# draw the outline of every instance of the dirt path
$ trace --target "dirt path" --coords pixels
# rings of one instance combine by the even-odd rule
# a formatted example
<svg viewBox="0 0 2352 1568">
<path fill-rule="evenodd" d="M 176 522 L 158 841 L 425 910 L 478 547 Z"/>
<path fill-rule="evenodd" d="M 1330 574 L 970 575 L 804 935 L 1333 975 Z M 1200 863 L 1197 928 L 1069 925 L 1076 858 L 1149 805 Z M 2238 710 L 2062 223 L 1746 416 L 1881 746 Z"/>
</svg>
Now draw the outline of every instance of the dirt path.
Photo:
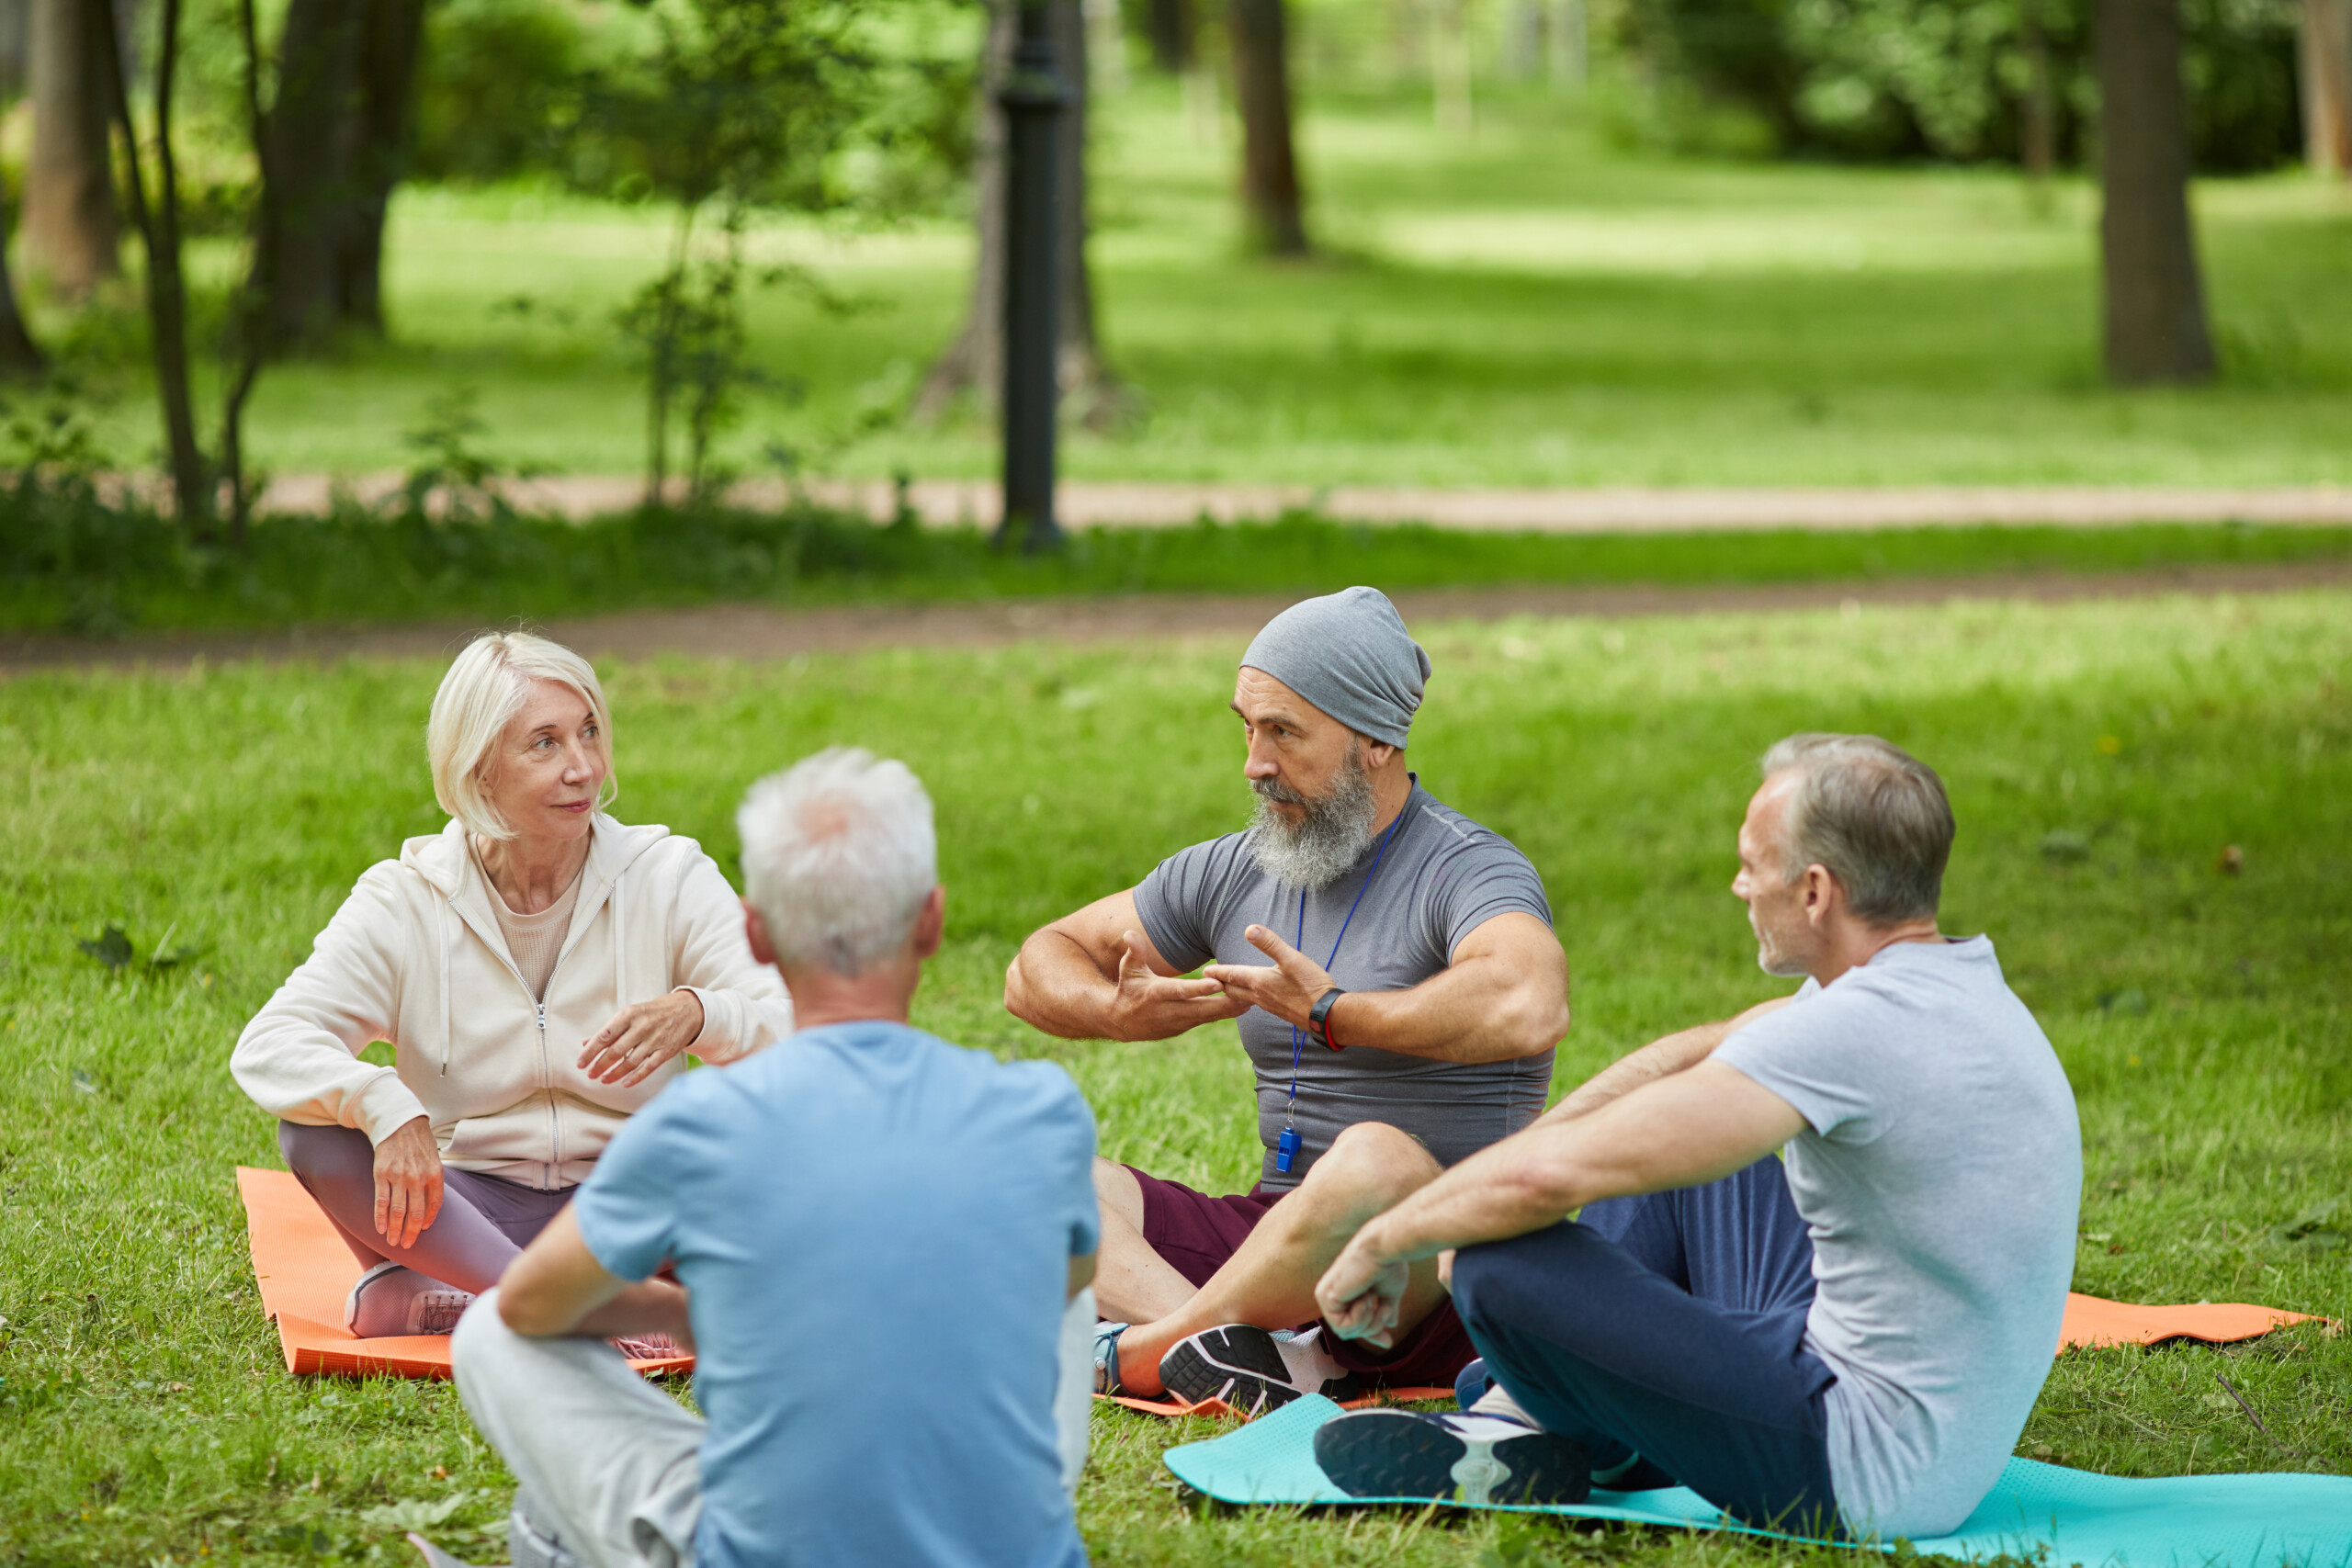
<svg viewBox="0 0 2352 1568">
<path fill-rule="evenodd" d="M 1297 596 L 1273 595 L 1185 595 L 797 609 L 734 604 L 553 620 L 546 633 L 594 657 L 633 659 L 663 654 L 763 660 L 890 647 L 988 647 L 1031 639 L 1075 645 L 1247 636 Z M 1396 599 L 1408 621 L 1495 620 L 1515 615 L 1612 617 L 1724 611 L 1800 610 L 1856 604 L 1918 604 L 1958 599 L 2021 599 L 2044 602 L 2170 593 L 2255 593 L 2321 587 L 2352 588 L 2352 560 L 2298 564 L 1713 587 L 1510 587 L 1404 592 Z M 58 636 L 0 637 L 0 677 L 44 669 L 164 667 L 244 659 L 326 660 L 343 658 L 447 657 L 480 626 L 475 622 L 447 622 L 382 627 L 243 634 L 162 634 L 102 643 Z"/>
<path fill-rule="evenodd" d="M 2290 525 L 2352 525 L 2352 487 L 2333 485 L 2277 487 L 1966 486 L 1758 488 L 1636 487 L 1467 489 L 1065 480 L 1057 488 L 1057 513 L 1069 527 L 1188 525 L 1204 514 L 1222 522 L 1273 518 L 1291 509 L 1309 509 L 1334 520 L 1372 524 L 1422 523 L 1457 529 L 1576 533 L 1772 529 L 1849 530 L 1895 527 L 2042 524 L 2089 526 L 2226 521 Z M 627 510 L 643 494 L 642 480 L 626 476 L 566 475 L 508 482 L 504 488 L 519 507 L 579 518 Z M 994 480 L 917 480 L 907 489 L 906 502 L 929 525 L 997 525 L 1001 496 Z M 287 475 L 272 481 L 266 502 L 276 509 L 318 511 L 328 503 L 333 482 L 367 500 L 398 492 L 401 475 L 373 474 L 334 482 L 325 475 Z M 899 498 L 885 480 L 817 480 L 808 487 L 815 500 L 883 520 L 891 516 Z M 782 480 L 759 480 L 737 486 L 732 497 L 747 506 L 774 509 L 788 498 Z"/>
</svg>

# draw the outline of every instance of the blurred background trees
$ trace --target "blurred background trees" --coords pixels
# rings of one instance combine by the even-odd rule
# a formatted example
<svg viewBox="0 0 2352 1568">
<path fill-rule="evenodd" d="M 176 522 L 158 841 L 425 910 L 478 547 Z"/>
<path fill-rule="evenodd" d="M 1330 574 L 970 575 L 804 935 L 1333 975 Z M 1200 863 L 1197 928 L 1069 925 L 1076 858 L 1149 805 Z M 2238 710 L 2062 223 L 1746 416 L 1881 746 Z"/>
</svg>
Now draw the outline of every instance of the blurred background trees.
<svg viewBox="0 0 2352 1568">
<path fill-rule="evenodd" d="M 967 394 L 983 411 L 996 389 L 1002 245 L 1001 122 L 990 95 L 1010 37 L 1006 0 L 0 0 L 0 212 L 15 248 L 0 257 L 0 369 L 26 374 L 134 297 L 124 270 L 136 269 L 161 395 L 192 376 L 224 412 L 200 484 L 240 480 L 236 412 L 266 358 L 328 362 L 401 332 L 385 303 L 387 213 L 403 183 L 536 189 L 622 204 L 660 203 L 673 220 L 665 258 L 625 310 L 601 310 L 577 329 L 632 344 L 646 376 L 648 476 L 683 467 L 696 492 L 716 481 L 711 443 L 752 387 L 786 388 L 791 374 L 745 349 L 745 301 L 767 287 L 824 293 L 811 274 L 754 256 L 744 237 L 771 213 L 815 214 L 864 225 L 914 215 L 971 223 L 974 262 L 960 316 L 895 393 L 898 408 L 941 415 Z M 1297 257 L 1355 244 L 1344 211 L 1320 209 L 1310 126 L 1319 103 L 1424 102 L 1429 136 L 1476 138 L 1485 104 L 1549 93 L 1605 143 L 1703 159 L 2011 165 L 2041 181 L 2074 171 L 2103 185 L 2102 348 L 2116 381 L 2199 380 L 2214 369 L 2186 180 L 2305 164 L 2333 178 L 2352 174 L 2352 0 L 1053 0 L 1064 72 L 1082 89 L 1064 161 L 1062 381 L 1081 418 L 1141 406 L 1114 374 L 1102 344 L 1116 336 L 1088 253 L 1102 208 L 1087 175 L 1095 98 L 1141 70 L 1181 79 L 1186 134 L 1225 158 L 1236 234 L 1250 254 Z M 179 235 L 206 249 L 183 288 L 171 283 Z M 157 124 L 175 81 L 176 130 Z M 175 136 L 175 189 L 160 181 Z"/>
</svg>

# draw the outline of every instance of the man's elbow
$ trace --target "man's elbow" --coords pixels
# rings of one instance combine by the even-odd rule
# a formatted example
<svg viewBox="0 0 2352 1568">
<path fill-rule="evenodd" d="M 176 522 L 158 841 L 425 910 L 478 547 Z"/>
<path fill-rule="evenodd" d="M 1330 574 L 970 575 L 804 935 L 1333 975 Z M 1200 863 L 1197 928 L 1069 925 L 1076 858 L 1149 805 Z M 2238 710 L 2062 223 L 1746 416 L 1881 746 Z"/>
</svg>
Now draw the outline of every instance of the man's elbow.
<svg viewBox="0 0 2352 1568">
<path fill-rule="evenodd" d="M 502 1322 L 514 1333 L 534 1338 L 564 1335 L 574 1325 L 551 1303 L 531 1290 L 526 1283 L 503 1282 L 498 1292 L 497 1308 Z"/>
<path fill-rule="evenodd" d="M 1534 1055 L 1554 1047 L 1568 1033 L 1572 1018 L 1565 993 L 1548 990 L 1521 992 L 1496 1021 L 1503 1056 L 1512 1059 Z"/>
<path fill-rule="evenodd" d="M 1012 1016 L 1032 1026 L 1054 1033 L 1039 1010 L 1035 995 L 1023 966 L 1026 946 L 1015 955 L 1006 970 L 1002 1005 Z"/>
</svg>

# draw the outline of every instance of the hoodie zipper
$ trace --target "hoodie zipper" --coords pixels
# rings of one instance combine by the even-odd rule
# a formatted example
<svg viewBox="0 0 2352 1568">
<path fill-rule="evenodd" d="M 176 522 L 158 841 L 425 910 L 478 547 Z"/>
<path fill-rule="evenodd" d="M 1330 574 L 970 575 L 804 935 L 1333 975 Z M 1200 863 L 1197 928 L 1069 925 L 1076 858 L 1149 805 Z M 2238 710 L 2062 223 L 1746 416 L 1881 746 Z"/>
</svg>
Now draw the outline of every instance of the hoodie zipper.
<svg viewBox="0 0 2352 1568">
<path fill-rule="evenodd" d="M 547 1005 L 543 999 L 533 998 L 542 1066 L 543 1077 L 548 1084 L 550 1133 L 549 1150 L 552 1156 L 560 1156 L 559 1113 L 552 1081 L 552 1068 L 548 1052 L 547 1028 Z M 543 1171 L 543 1190 L 553 1190 L 557 1165 L 552 1159 Z M 553 981 L 550 975 L 549 986 L 551 989 Z"/>
</svg>

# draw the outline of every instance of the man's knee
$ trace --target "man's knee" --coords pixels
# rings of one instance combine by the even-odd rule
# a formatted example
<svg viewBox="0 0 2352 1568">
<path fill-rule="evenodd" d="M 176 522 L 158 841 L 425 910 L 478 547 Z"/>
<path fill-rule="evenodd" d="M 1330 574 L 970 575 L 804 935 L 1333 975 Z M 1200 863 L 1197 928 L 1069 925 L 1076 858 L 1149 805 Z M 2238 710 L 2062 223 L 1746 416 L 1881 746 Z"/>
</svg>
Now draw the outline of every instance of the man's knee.
<svg viewBox="0 0 2352 1568">
<path fill-rule="evenodd" d="M 1105 1215 L 1118 1217 L 1130 1228 L 1140 1231 L 1144 1222 L 1142 1188 L 1134 1172 L 1125 1165 L 1098 1156 L 1094 1157 L 1091 1175 L 1098 1201 Z"/>
<path fill-rule="evenodd" d="M 1608 1245 L 1572 1221 L 1508 1239 L 1466 1247 L 1457 1251 L 1451 1271 L 1450 1290 L 1457 1314 L 1474 1335 L 1509 1326 L 1537 1311 L 1549 1325 L 1574 1321 L 1581 1314 L 1597 1281 L 1582 1265 L 1590 1249 Z"/>
<path fill-rule="evenodd" d="M 1440 1174 L 1441 1167 L 1419 1141 L 1393 1126 L 1376 1122 L 1359 1122 L 1343 1129 L 1306 1176 L 1301 1190 L 1325 1199 L 1341 1201 L 1368 1215 L 1384 1211 L 1408 1196 Z"/>
</svg>

